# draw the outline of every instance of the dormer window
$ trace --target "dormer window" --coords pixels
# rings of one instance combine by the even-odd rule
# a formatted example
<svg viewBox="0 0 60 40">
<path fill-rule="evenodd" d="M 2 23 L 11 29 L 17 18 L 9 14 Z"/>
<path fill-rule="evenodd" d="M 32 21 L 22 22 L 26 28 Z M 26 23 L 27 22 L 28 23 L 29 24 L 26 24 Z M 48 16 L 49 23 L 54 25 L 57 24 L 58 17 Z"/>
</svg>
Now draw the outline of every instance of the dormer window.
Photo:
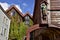
<svg viewBox="0 0 60 40">
<path fill-rule="evenodd" d="M 44 3 L 41 4 L 42 15 L 42 19 L 45 20 L 46 20 L 47 12 L 47 5 Z"/>
<path fill-rule="evenodd" d="M 25 20 L 29 20 L 29 16 L 27 16 L 26 15 Z"/>
</svg>

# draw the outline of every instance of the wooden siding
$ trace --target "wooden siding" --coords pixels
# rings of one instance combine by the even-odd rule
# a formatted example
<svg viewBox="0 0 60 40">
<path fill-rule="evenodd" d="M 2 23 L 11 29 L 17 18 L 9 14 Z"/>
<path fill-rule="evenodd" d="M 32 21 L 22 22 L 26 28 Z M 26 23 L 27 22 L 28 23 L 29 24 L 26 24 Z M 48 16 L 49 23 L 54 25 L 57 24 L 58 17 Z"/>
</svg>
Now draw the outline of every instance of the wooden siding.
<svg viewBox="0 0 60 40">
<path fill-rule="evenodd" d="M 50 0 L 50 8 L 53 9 L 59 9 L 60 11 L 60 0 Z"/>
<path fill-rule="evenodd" d="M 57 26 L 59 26 L 60 22 L 60 11 L 53 11 L 49 12 L 51 13 L 51 24 L 53 24 Z"/>
</svg>

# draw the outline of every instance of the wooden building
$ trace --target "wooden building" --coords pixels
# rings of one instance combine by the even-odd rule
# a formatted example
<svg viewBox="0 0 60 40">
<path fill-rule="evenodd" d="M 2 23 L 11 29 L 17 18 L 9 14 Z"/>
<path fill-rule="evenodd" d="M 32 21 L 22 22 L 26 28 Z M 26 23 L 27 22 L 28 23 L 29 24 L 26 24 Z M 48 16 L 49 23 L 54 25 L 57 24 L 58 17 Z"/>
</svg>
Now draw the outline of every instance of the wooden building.
<svg viewBox="0 0 60 40">
<path fill-rule="evenodd" d="M 34 9 L 33 18 L 34 25 L 27 30 L 26 39 L 27 40 L 60 40 L 59 37 L 60 39 L 60 23 L 59 25 L 60 21 L 60 15 L 59 17 L 60 13 L 59 10 L 60 12 L 60 0 L 35 0 L 35 5 Z"/>
</svg>

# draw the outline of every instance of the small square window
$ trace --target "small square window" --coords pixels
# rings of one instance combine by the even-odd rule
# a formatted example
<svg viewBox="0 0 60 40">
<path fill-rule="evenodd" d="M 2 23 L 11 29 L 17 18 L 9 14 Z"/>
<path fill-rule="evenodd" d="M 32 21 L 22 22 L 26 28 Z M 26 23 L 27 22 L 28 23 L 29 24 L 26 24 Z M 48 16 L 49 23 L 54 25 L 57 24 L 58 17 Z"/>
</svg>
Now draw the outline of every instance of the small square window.
<svg viewBox="0 0 60 40">
<path fill-rule="evenodd" d="M 13 11 L 12 13 L 11 11 L 11 16 L 14 16 L 15 15 L 15 11 Z"/>
<path fill-rule="evenodd" d="M 25 18 L 26 20 L 28 16 L 25 16 Z"/>
</svg>

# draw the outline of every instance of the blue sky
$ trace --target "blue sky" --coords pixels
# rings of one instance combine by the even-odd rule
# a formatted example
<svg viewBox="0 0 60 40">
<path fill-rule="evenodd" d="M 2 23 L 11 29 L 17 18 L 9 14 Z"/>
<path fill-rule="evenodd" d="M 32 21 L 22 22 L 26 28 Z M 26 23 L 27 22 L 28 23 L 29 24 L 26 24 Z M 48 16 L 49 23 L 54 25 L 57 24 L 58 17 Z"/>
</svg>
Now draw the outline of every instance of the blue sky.
<svg viewBox="0 0 60 40">
<path fill-rule="evenodd" d="M 28 11 L 32 14 L 34 9 L 34 0 L 0 0 L 1 3 L 6 3 L 10 5 L 13 4 L 19 5 L 19 6 L 24 14 L 25 13 Z"/>
</svg>

